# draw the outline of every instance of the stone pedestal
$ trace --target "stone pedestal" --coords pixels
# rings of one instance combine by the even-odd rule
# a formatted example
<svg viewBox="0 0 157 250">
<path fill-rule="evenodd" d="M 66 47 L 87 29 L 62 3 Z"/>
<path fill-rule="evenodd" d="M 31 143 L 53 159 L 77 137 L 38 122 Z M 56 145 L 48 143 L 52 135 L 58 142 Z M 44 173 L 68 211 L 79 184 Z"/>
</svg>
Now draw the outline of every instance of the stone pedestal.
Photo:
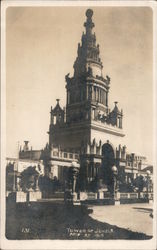
<svg viewBox="0 0 157 250">
<path fill-rule="evenodd" d="M 16 202 L 26 202 L 26 196 L 27 194 L 21 191 L 17 191 L 16 193 L 15 191 L 16 197 Z"/>
<path fill-rule="evenodd" d="M 114 205 L 120 205 L 120 192 L 116 192 L 115 194 L 114 201 Z"/>
<path fill-rule="evenodd" d="M 98 191 L 97 198 L 100 199 L 104 199 L 104 191 Z"/>
<path fill-rule="evenodd" d="M 114 205 L 120 205 L 120 200 L 115 199 L 114 201 Z"/>
<path fill-rule="evenodd" d="M 151 204 L 154 202 L 152 201 L 154 200 L 150 199 L 147 201 Z"/>
<path fill-rule="evenodd" d="M 72 204 L 75 205 L 80 205 L 81 204 L 79 198 L 78 200 L 78 195 L 75 191 L 72 195 Z"/>
<path fill-rule="evenodd" d="M 19 192 L 16 192 L 16 202 L 26 202 L 26 196 L 27 194 L 21 191 L 17 191 Z"/>
<path fill-rule="evenodd" d="M 120 200 L 120 192 L 117 192 L 116 195 L 116 199 L 119 200 Z"/>
<path fill-rule="evenodd" d="M 29 191 L 28 194 L 28 200 L 29 202 L 36 201 L 42 198 L 42 193 L 39 191 Z"/>
<path fill-rule="evenodd" d="M 80 192 L 79 197 L 80 195 L 80 200 L 82 201 L 87 200 L 87 193 L 85 192 Z"/>
<path fill-rule="evenodd" d="M 27 193 L 20 191 L 16 191 L 14 192 L 10 192 L 8 196 L 8 200 L 12 202 L 16 202 L 17 203 L 22 202 L 26 202 L 27 200 Z"/>
<path fill-rule="evenodd" d="M 72 195 L 73 202 L 77 201 L 77 193 L 75 191 Z"/>
</svg>

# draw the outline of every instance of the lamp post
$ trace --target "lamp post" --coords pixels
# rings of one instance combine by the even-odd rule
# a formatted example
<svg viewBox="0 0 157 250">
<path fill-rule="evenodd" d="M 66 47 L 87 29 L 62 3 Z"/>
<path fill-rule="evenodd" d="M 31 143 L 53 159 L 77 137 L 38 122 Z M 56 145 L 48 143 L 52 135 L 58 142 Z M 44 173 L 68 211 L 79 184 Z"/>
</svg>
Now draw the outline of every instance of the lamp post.
<svg viewBox="0 0 157 250">
<path fill-rule="evenodd" d="M 86 170 L 85 175 L 85 189 L 88 189 L 89 175 L 89 166 L 90 162 L 87 158 L 86 161 L 86 168 L 85 172 Z"/>
<path fill-rule="evenodd" d="M 117 167 L 115 166 L 112 167 L 113 179 L 113 196 L 115 199 L 115 194 L 117 190 L 116 191 L 117 187 Z"/>
<path fill-rule="evenodd" d="M 70 167 L 69 170 L 69 180 L 71 180 L 72 184 L 72 194 L 71 192 L 72 197 L 72 201 L 73 203 L 77 201 L 76 185 L 76 183 L 79 172 L 80 165 L 76 162 L 72 162 Z"/>
<path fill-rule="evenodd" d="M 119 205 L 120 203 L 120 193 L 116 191 L 119 189 L 117 188 L 118 184 L 117 186 L 117 180 L 118 170 L 116 166 L 114 166 L 112 167 L 113 179 L 113 197 L 114 205 Z"/>
<path fill-rule="evenodd" d="M 146 171 L 147 175 L 147 197 L 149 200 L 149 181 L 150 171 L 148 170 Z"/>
<path fill-rule="evenodd" d="M 72 162 L 71 166 L 72 176 L 72 193 L 75 193 L 76 185 L 76 181 L 78 176 L 79 170 L 79 164 L 76 162 Z"/>
<path fill-rule="evenodd" d="M 13 162 L 13 190 L 15 193 L 16 189 L 16 172 L 17 170 L 16 166 L 16 162 Z"/>
<path fill-rule="evenodd" d="M 36 175 L 35 178 L 35 191 L 39 191 L 39 184 L 38 186 L 39 179 L 39 175 Z"/>
</svg>

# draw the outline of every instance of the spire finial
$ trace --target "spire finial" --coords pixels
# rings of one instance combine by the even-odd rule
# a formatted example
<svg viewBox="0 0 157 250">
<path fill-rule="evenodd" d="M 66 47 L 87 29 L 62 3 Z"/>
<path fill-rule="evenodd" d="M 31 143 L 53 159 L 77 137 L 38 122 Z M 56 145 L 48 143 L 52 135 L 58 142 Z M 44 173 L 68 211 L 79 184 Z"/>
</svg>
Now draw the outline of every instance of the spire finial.
<svg viewBox="0 0 157 250">
<path fill-rule="evenodd" d="M 91 9 L 87 9 L 86 14 L 87 18 L 92 18 L 93 14 L 93 10 Z"/>
<path fill-rule="evenodd" d="M 60 100 L 60 99 L 56 99 L 57 103 L 58 105 Z"/>
<path fill-rule="evenodd" d="M 118 103 L 117 101 L 114 102 L 115 104 L 116 107 Z"/>
<path fill-rule="evenodd" d="M 91 34 L 92 28 L 94 27 L 94 23 L 92 22 L 93 10 L 91 9 L 87 9 L 86 14 L 87 20 L 84 24 L 84 25 L 86 29 L 86 34 Z"/>
</svg>

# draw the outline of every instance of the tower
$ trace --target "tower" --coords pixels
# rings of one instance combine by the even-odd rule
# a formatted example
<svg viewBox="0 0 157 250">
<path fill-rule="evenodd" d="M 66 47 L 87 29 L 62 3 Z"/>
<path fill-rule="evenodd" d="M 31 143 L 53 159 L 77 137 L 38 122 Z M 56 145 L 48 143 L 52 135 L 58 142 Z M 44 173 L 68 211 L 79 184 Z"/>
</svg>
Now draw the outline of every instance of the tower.
<svg viewBox="0 0 157 250">
<path fill-rule="evenodd" d="M 119 110 L 116 101 L 114 109 L 110 112 L 108 100 L 110 85 L 111 80 L 109 76 L 103 77 L 103 65 L 100 56 L 100 48 L 96 41 L 96 36 L 93 32 L 94 24 L 92 18 L 93 12 L 90 8 L 86 12 L 86 22 L 84 23 L 85 31 L 82 35 L 81 43 L 78 44 L 77 57 L 74 63 L 74 73 L 71 78 L 68 73 L 65 77 L 67 97 L 66 103 L 66 107 L 63 111 L 60 106 L 58 100 L 56 106 L 53 110 L 51 107 L 51 120 L 49 132 L 49 143 L 60 145 L 61 148 L 66 148 L 80 152 L 84 151 L 87 153 L 95 144 L 95 147 L 108 141 L 112 142 L 113 145 L 117 145 L 124 135 L 122 129 L 122 123 L 123 113 Z M 56 122 L 53 121 L 57 118 Z"/>
<path fill-rule="evenodd" d="M 58 100 L 55 108 L 51 110 L 51 119 L 49 131 L 49 144 L 50 152 L 54 145 L 67 152 L 74 152 L 79 154 L 80 164 L 80 171 L 79 178 L 80 189 L 85 190 L 95 188 L 101 185 L 107 185 L 108 189 L 112 192 L 114 186 L 113 169 L 120 169 L 123 162 L 121 164 L 121 148 L 119 145 L 123 143 L 122 139 L 124 138 L 123 127 L 123 111 L 118 109 L 118 102 L 115 102 L 114 110 L 110 110 L 109 105 L 109 91 L 111 83 L 111 79 L 107 74 L 104 78 L 103 71 L 103 65 L 100 56 L 100 48 L 96 41 L 96 34 L 93 32 L 94 24 L 92 19 L 93 15 L 93 11 L 89 8 L 86 12 L 86 20 L 84 24 L 85 30 L 82 35 L 81 41 L 78 45 L 77 56 L 73 66 L 74 70 L 73 77 L 68 74 L 65 76 L 67 97 L 66 102 L 66 106 L 63 110 L 59 104 L 59 100 Z"/>
<path fill-rule="evenodd" d="M 96 36 L 93 32 L 94 24 L 92 20 L 93 11 L 89 9 L 86 12 L 87 21 L 84 23 L 85 29 L 85 34 L 83 31 L 82 38 L 82 44 L 78 43 L 77 57 L 74 63 L 74 75 L 70 78 L 68 74 L 66 77 L 67 101 L 66 111 L 67 115 L 67 122 L 74 122 L 89 121 L 96 118 L 99 112 L 103 112 L 104 115 L 106 115 L 108 111 L 108 96 L 110 81 L 109 77 L 104 78 L 102 72 L 103 66 L 100 57 L 100 53 L 99 44 L 96 43 Z"/>
</svg>

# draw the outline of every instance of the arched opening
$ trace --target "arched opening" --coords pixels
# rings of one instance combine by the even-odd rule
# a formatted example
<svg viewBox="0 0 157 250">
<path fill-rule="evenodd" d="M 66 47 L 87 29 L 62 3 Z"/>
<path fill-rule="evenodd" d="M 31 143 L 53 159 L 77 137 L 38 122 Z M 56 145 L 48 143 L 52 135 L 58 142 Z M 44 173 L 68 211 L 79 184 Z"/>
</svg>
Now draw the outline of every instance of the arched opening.
<svg viewBox="0 0 157 250">
<path fill-rule="evenodd" d="M 109 191 L 112 192 L 113 190 L 113 177 L 112 168 L 115 163 L 115 156 L 113 148 L 109 143 L 105 143 L 102 147 L 102 157 L 103 155 L 102 164 L 102 178 L 104 182 L 107 186 Z"/>
</svg>

